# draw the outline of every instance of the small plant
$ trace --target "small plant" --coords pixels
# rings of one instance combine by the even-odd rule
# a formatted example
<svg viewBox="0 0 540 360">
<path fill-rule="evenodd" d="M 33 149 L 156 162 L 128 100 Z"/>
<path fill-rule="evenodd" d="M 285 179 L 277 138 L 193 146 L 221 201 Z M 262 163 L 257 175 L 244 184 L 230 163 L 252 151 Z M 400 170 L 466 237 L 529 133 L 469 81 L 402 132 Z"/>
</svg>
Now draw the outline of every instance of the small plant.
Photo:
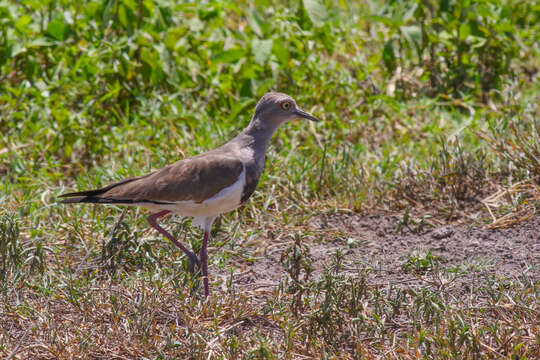
<svg viewBox="0 0 540 360">
<path fill-rule="evenodd" d="M 311 258 L 309 254 L 309 247 L 305 244 L 301 244 L 301 237 L 297 234 L 295 237 L 294 243 L 283 252 L 280 260 L 293 283 L 292 284 L 290 290 L 292 292 L 296 291 L 296 287 L 308 282 L 314 269 L 313 267 Z M 304 275 L 302 279 L 301 275 L 303 271 Z"/>
<path fill-rule="evenodd" d="M 421 254 L 414 254 L 408 257 L 407 261 L 401 266 L 403 270 L 410 273 L 419 275 L 427 273 L 427 272 L 437 270 L 439 266 L 439 262 L 441 258 L 432 254 L 431 249 L 427 253 Z"/>
<path fill-rule="evenodd" d="M 124 211 L 116 223 L 110 234 L 109 239 L 103 246 L 101 252 L 101 260 L 102 268 L 111 275 L 114 276 L 121 267 L 131 264 L 139 265 L 136 256 L 137 256 L 136 251 L 131 251 L 137 248 L 137 234 L 132 231 L 129 224 L 123 220 L 126 213 L 126 211 Z"/>
<path fill-rule="evenodd" d="M 15 269 L 21 266 L 22 260 L 22 248 L 19 242 L 19 233 L 20 235 L 19 225 L 14 214 L 4 214 L 0 216 L 0 280 L 2 283 L 7 280 Z"/>
<path fill-rule="evenodd" d="M 286 293 L 293 294 L 292 303 L 292 308 L 295 314 L 298 314 L 303 308 L 303 295 L 308 289 L 310 281 L 311 275 L 314 269 L 309 252 L 309 248 L 306 244 L 301 244 L 301 236 L 298 234 L 295 235 L 294 243 L 289 247 L 285 249 L 281 256 L 280 262 L 282 263 L 289 277 L 284 284 Z M 302 277 L 302 273 L 305 275 Z"/>
<path fill-rule="evenodd" d="M 429 222 L 430 215 L 424 215 L 418 218 L 419 219 L 413 218 L 410 214 L 410 208 L 406 208 L 401 218 L 396 223 L 396 232 L 403 234 L 405 228 L 409 230 L 412 233 L 416 234 L 420 234 L 424 232 L 426 227 L 433 227 L 433 224 Z"/>
<path fill-rule="evenodd" d="M 22 254 L 24 259 L 24 265 L 30 266 L 29 267 L 30 272 L 35 272 L 40 274 L 44 273 L 46 269 L 46 265 L 47 253 L 53 253 L 52 249 L 44 244 L 41 238 L 35 237 L 33 240 L 32 245 L 25 248 Z"/>
</svg>

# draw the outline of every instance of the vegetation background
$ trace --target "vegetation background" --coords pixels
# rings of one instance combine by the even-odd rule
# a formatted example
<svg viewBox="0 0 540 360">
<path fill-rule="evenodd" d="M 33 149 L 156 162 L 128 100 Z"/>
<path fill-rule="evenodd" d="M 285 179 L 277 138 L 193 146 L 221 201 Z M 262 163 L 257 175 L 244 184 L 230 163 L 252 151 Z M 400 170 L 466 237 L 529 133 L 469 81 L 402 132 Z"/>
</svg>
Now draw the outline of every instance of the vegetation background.
<svg viewBox="0 0 540 360">
<path fill-rule="evenodd" d="M 337 244 L 344 249 L 358 241 L 344 231 L 313 232 L 308 225 L 325 216 L 351 214 L 397 214 L 395 229 L 419 232 L 446 223 L 496 228 L 514 226 L 537 216 L 540 208 L 540 48 L 540 5 L 537 1 L 493 0 L 332 1 L 328 0 L 250 1 L 96 0 L 0 0 L 0 355 L 7 358 L 143 358 L 154 359 L 177 358 L 536 358 L 540 355 L 539 314 L 539 278 L 522 273 L 505 276 L 488 275 L 463 298 L 432 281 L 376 286 L 366 277 L 376 266 L 365 266 L 353 273 L 342 273 L 340 250 L 326 255 L 327 262 L 320 269 L 312 266 L 309 244 Z M 324 121 L 320 124 L 294 123 L 282 128 L 274 139 L 260 187 L 247 206 L 220 219 L 210 253 L 212 271 L 223 274 L 212 279 L 213 297 L 207 302 L 202 300 L 198 282 L 186 273 L 184 260 L 166 240 L 148 229 L 143 211 L 118 207 L 58 206 L 55 198 L 64 191 L 91 188 L 149 171 L 224 143 L 249 122 L 256 100 L 268 90 L 284 91 Z M 277 239 L 288 239 L 280 258 L 282 279 L 266 292 L 254 287 L 238 290 L 234 278 L 261 257 L 257 250 Z M 444 267 L 430 251 L 419 254 L 403 254 L 403 273 L 426 280 L 474 271 L 474 267 Z M 172 218 L 166 225 L 197 250 L 200 236 L 185 220 Z"/>
</svg>

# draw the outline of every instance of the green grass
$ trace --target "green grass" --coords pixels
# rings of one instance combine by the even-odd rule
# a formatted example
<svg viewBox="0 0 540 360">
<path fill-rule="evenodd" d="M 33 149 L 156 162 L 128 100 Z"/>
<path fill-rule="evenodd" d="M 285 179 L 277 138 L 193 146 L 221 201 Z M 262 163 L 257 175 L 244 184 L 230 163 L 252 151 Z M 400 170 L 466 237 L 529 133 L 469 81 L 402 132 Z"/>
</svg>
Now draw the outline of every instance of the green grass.
<svg viewBox="0 0 540 360">
<path fill-rule="evenodd" d="M 497 219 L 510 213 L 538 214 L 540 174 L 539 72 L 540 10 L 538 3 L 508 0 L 428 2 L 414 1 L 232 1 L 193 3 L 172 0 L 20 1 L 0 0 L 0 355 L 18 358 L 268 358 L 331 357 L 452 358 L 502 357 L 533 358 L 538 351 L 538 278 L 486 278 L 466 299 L 438 280 L 451 275 L 430 252 L 404 260 L 403 271 L 427 279 L 419 285 L 385 286 L 368 283 L 364 270 L 353 274 L 340 272 L 339 255 L 329 258 L 325 268 L 314 269 L 301 243 L 347 238 L 344 234 L 312 233 L 307 224 L 327 213 L 351 212 L 399 214 L 401 228 L 415 232 L 438 223 L 464 222 L 482 227 L 494 220 L 480 200 L 518 183 L 530 185 L 525 191 L 518 188 L 492 211 Z M 316 124 L 294 123 L 284 126 L 274 138 L 260 187 L 246 206 L 222 218 L 217 224 L 211 252 L 215 298 L 202 302 L 198 281 L 188 276 L 184 260 L 171 244 L 146 227 L 145 211 L 118 207 L 60 206 L 55 199 L 63 192 L 100 186 L 130 176 L 135 176 L 225 143 L 249 122 L 257 99 L 269 90 L 285 91 L 324 122 Z M 228 270 L 232 260 L 240 258 L 249 264 L 260 262 L 272 241 L 290 237 L 292 246 L 283 253 L 283 277 L 280 286 L 242 291 L 236 288 L 235 268 Z M 165 226 L 197 250 L 201 235 L 184 220 L 172 219 Z"/>
</svg>

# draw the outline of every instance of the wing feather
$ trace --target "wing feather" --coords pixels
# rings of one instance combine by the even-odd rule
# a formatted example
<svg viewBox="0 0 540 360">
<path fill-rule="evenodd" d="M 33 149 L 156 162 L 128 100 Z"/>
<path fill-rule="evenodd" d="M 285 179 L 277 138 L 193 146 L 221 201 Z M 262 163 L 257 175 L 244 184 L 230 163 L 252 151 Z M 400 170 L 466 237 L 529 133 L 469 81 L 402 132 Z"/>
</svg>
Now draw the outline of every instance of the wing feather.
<svg viewBox="0 0 540 360">
<path fill-rule="evenodd" d="M 236 182 L 244 167 L 243 163 L 237 158 L 228 154 L 209 152 L 195 157 L 178 161 L 152 173 L 142 176 L 128 179 L 94 190 L 72 193 L 62 195 L 62 197 L 80 197 L 76 200 L 63 200 L 67 203 L 76 202 L 121 203 L 142 203 L 146 202 L 165 203 L 172 203 L 180 201 L 190 201 L 201 202 Z"/>
</svg>

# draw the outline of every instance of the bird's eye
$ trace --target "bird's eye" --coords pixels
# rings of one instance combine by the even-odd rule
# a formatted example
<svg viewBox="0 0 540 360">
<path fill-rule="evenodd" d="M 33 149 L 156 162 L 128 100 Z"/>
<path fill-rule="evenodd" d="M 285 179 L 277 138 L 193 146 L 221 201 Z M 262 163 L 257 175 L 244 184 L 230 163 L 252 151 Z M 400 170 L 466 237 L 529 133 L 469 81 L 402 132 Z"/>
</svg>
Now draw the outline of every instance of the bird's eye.
<svg viewBox="0 0 540 360">
<path fill-rule="evenodd" d="M 284 102 L 281 104 L 281 108 L 286 111 L 290 109 L 291 106 L 289 102 Z"/>
</svg>

